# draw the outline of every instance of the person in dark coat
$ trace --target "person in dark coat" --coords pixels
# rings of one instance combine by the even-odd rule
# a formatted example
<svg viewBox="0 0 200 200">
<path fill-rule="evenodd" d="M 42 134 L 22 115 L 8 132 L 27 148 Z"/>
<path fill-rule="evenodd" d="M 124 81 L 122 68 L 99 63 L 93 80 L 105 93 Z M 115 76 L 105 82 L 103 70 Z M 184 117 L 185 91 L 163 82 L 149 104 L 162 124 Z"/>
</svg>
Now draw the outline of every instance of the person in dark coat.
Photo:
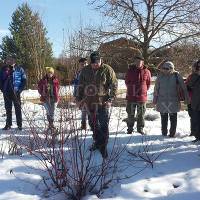
<svg viewBox="0 0 200 200">
<path fill-rule="evenodd" d="M 180 102 L 178 93 L 177 88 L 177 81 L 178 81 L 184 93 L 185 100 L 185 104 L 189 104 L 189 98 L 186 86 L 182 77 L 176 70 L 175 72 L 174 64 L 170 61 L 165 61 L 160 67 L 160 71 L 158 75 L 155 83 L 154 92 L 154 97 L 153 102 L 156 106 L 156 111 L 160 112 L 161 118 L 161 128 L 162 134 L 163 136 L 167 136 L 168 132 L 168 117 L 170 120 L 171 124 L 169 132 L 170 132 L 169 136 L 174 137 L 176 133 L 177 121 L 177 112 L 179 112 L 181 108 L 181 102 Z"/>
<path fill-rule="evenodd" d="M 59 81 L 54 74 L 54 69 L 51 67 L 46 67 L 46 74 L 38 83 L 38 91 L 41 96 L 40 99 L 44 106 L 46 110 L 48 123 L 49 123 L 49 129 L 55 128 L 54 127 L 54 115 L 55 109 L 59 100 Z"/>
<path fill-rule="evenodd" d="M 98 149 L 104 159 L 108 156 L 107 150 L 107 146 L 109 135 L 109 107 L 116 96 L 117 92 L 117 79 L 114 70 L 108 65 L 103 63 L 99 52 L 93 52 L 90 56 L 91 61 L 89 65 L 83 68 L 80 75 L 79 84 L 78 94 L 76 97 L 78 107 L 79 106 L 85 107 L 88 113 L 88 117 L 90 126 L 93 132 L 93 144 L 90 149 L 92 151 Z"/>
<path fill-rule="evenodd" d="M 78 71 L 75 76 L 75 77 L 72 81 L 72 83 L 74 87 L 73 96 L 76 98 L 77 95 L 80 75 L 81 72 L 84 67 L 87 66 L 87 59 L 85 58 L 80 58 L 79 61 L 79 67 Z M 81 108 L 81 129 L 86 130 L 87 128 L 86 122 L 87 120 L 87 111 L 83 108 Z"/>
<path fill-rule="evenodd" d="M 188 109 L 187 107 L 188 111 L 188 114 L 190 118 L 190 132 L 191 130 L 190 136 L 193 136 L 193 132 L 195 132 L 191 129 L 195 126 L 192 125 L 193 122 L 192 117 L 192 109 L 191 104 L 188 104 Z M 185 81 L 186 86 L 190 80 L 192 76 L 192 75 L 195 71 L 196 70 L 197 62 L 195 62 L 192 66 L 192 73 L 188 75 L 187 79 Z M 189 94 L 190 101 L 191 103 L 192 95 L 192 91 L 187 85 L 188 95 Z"/>
<path fill-rule="evenodd" d="M 135 59 L 134 63 L 130 65 L 125 77 L 125 82 L 127 89 L 127 96 L 126 94 L 127 103 L 126 110 L 128 115 L 127 122 L 128 129 L 127 130 L 127 134 L 132 134 L 135 121 L 135 113 L 137 107 L 137 130 L 140 134 L 144 134 L 144 130 L 143 129 L 145 125 L 144 117 L 146 109 L 147 93 L 150 87 L 151 81 L 151 74 L 150 72 L 144 64 L 144 58 L 141 56 L 137 56 L 133 59 Z"/>
<path fill-rule="evenodd" d="M 191 89 L 192 94 L 191 99 L 192 119 L 192 124 L 191 122 L 192 127 L 192 129 L 191 127 L 192 132 L 191 134 L 195 136 L 196 140 L 195 138 L 194 142 L 200 141 L 200 60 L 196 62 L 195 69 L 190 78 L 187 82 L 187 86 L 190 91 Z"/>
<path fill-rule="evenodd" d="M 5 106 L 6 114 L 6 124 L 3 130 L 7 130 L 11 129 L 12 123 L 12 104 L 14 104 L 15 111 L 17 124 L 19 130 L 22 130 L 22 121 L 21 100 L 21 93 L 24 89 L 26 84 L 26 75 L 24 70 L 21 66 L 16 64 L 16 60 L 15 57 L 7 57 L 5 61 L 5 64 L 0 71 L 0 88 L 3 94 Z"/>
</svg>

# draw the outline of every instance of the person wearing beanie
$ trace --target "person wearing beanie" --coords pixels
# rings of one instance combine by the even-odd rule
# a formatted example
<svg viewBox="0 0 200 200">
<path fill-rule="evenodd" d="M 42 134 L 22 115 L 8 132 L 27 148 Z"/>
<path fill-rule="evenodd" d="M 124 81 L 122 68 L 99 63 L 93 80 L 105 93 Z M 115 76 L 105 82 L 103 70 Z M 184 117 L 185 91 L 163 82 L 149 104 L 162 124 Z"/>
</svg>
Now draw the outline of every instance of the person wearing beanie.
<svg viewBox="0 0 200 200">
<path fill-rule="evenodd" d="M 15 56 L 8 56 L 5 61 L 5 66 L 3 66 L 0 72 L 0 88 L 3 94 L 5 106 L 6 114 L 6 124 L 3 130 L 7 130 L 11 129 L 12 123 L 12 104 L 14 104 L 17 125 L 19 130 L 22 130 L 22 122 L 21 101 L 21 93 L 24 89 L 26 84 L 26 75 L 24 70 L 21 65 L 16 64 L 16 60 Z"/>
<path fill-rule="evenodd" d="M 97 51 L 93 52 L 92 52 L 90 56 L 91 63 L 94 64 L 92 63 L 97 63 L 101 60 L 100 53 Z"/>
<path fill-rule="evenodd" d="M 93 144 L 90 149 L 92 151 L 98 149 L 100 152 L 103 158 L 107 158 L 108 155 L 107 150 L 107 146 L 109 134 L 109 107 L 116 96 L 117 92 L 117 81 L 115 73 L 113 69 L 108 65 L 103 63 L 99 52 L 97 51 L 91 53 L 90 58 L 90 63 L 88 66 L 84 67 L 80 74 L 78 95 L 77 93 L 76 99 L 78 106 L 85 107 L 88 113 L 89 124 L 93 132 Z"/>
<path fill-rule="evenodd" d="M 189 91 L 191 95 L 190 97 L 191 99 L 191 106 L 190 104 L 191 112 L 191 135 L 195 136 L 195 140 L 192 142 L 199 142 L 200 140 L 200 102 L 200 60 L 199 60 L 194 64 L 193 68 L 192 73 L 188 78 L 186 84 Z"/>
<path fill-rule="evenodd" d="M 53 74 L 54 74 L 54 68 L 50 67 L 46 67 L 46 71 L 48 75 L 48 73 Z"/>
<path fill-rule="evenodd" d="M 159 73 L 156 80 L 154 89 L 154 93 L 153 102 L 156 106 L 156 111 L 160 112 L 161 118 L 161 131 L 163 136 L 167 136 L 168 132 L 168 117 L 170 120 L 171 125 L 170 123 L 169 137 L 174 137 L 176 133 L 177 121 L 177 112 L 179 112 L 181 108 L 181 100 L 179 96 L 179 91 L 177 90 L 178 86 L 179 85 L 183 93 L 186 105 L 187 104 L 189 104 L 189 97 L 186 86 L 182 77 L 175 69 L 174 64 L 170 61 L 165 61 L 160 66 Z"/>
<path fill-rule="evenodd" d="M 144 130 L 143 129 L 145 125 L 144 114 L 145 116 L 146 107 L 147 95 L 147 91 L 149 90 L 151 82 L 151 74 L 150 72 L 144 64 L 144 58 L 140 55 L 136 55 L 134 58 L 134 63 L 130 65 L 125 77 L 125 82 L 127 89 L 126 100 L 127 98 L 127 104 L 126 109 L 128 117 L 126 121 L 128 129 L 127 130 L 127 134 L 132 134 L 135 122 L 135 112 L 137 108 L 137 132 L 143 135 L 144 134 Z"/>
<path fill-rule="evenodd" d="M 78 94 L 78 89 L 80 74 L 82 70 L 86 65 L 87 67 L 87 59 L 83 57 L 81 58 L 80 58 L 78 62 L 79 62 L 79 66 L 78 71 L 75 75 L 74 79 L 71 82 L 71 83 L 74 87 L 73 95 L 76 99 L 77 92 Z M 85 109 L 84 108 L 80 108 L 81 110 L 81 128 L 82 130 L 86 130 L 87 128 L 87 113 Z"/>
<path fill-rule="evenodd" d="M 54 127 L 54 115 L 55 109 L 59 100 L 59 81 L 56 77 L 54 73 L 54 69 L 51 67 L 46 67 L 46 73 L 44 77 L 38 82 L 38 91 L 41 96 L 40 99 L 43 104 L 43 105 L 46 110 L 47 117 L 48 123 L 48 128 L 52 130 Z"/>
</svg>

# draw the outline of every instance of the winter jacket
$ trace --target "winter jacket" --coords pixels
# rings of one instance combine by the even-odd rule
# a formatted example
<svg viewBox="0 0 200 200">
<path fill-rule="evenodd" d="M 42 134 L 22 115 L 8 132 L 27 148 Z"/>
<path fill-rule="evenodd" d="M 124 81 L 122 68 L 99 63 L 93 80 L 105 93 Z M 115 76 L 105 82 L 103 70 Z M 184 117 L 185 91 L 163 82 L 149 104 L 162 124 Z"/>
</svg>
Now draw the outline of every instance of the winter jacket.
<svg viewBox="0 0 200 200">
<path fill-rule="evenodd" d="M 7 66 L 2 67 L 1 71 L 0 72 L 0 88 L 3 93 L 10 93 L 17 92 L 21 93 L 24 89 L 26 84 L 26 75 L 23 68 L 20 66 L 19 65 L 11 66 L 5 65 Z"/>
<path fill-rule="evenodd" d="M 190 100 L 191 102 L 192 95 L 192 91 L 188 86 L 187 88 Z M 190 74 L 187 78 L 185 82 L 185 83 L 187 87 L 188 82 L 191 80 L 192 74 Z"/>
<path fill-rule="evenodd" d="M 141 69 L 137 69 L 136 67 L 132 67 L 128 69 L 128 70 L 125 77 L 125 82 L 127 89 L 127 93 L 126 98 L 128 101 L 139 102 L 143 103 L 147 101 L 147 92 L 150 87 L 151 81 L 151 74 L 149 70 L 145 67 Z"/>
<path fill-rule="evenodd" d="M 154 90 L 154 99 L 153 101 L 155 105 L 156 103 L 156 110 L 161 113 L 175 113 L 179 112 L 181 108 L 181 104 L 178 98 L 177 86 L 176 79 L 176 72 L 177 74 L 178 80 L 180 85 L 184 92 L 185 99 L 185 103 L 189 104 L 189 98 L 186 86 L 184 83 L 183 79 L 179 73 L 175 71 L 171 73 L 166 75 L 162 73 L 159 74 L 156 80 Z"/>
<path fill-rule="evenodd" d="M 191 91 L 192 92 L 191 105 L 192 109 L 195 110 L 200 111 L 200 75 L 199 75 L 195 73 L 193 73 L 190 78 L 191 79 L 187 82 L 187 86 Z"/>
<path fill-rule="evenodd" d="M 86 104 L 91 110 L 95 109 L 95 105 L 103 104 L 107 101 L 116 96 L 117 90 L 117 79 L 114 71 L 109 65 L 103 64 L 97 69 L 94 69 L 89 65 L 83 68 L 80 75 L 78 92 L 76 97 L 77 101 L 82 101 L 82 103 L 86 103 Z"/>
<path fill-rule="evenodd" d="M 49 79 L 46 74 L 46 76 L 43 77 L 38 83 L 38 91 L 41 96 L 40 99 L 43 102 L 47 102 L 51 101 L 58 102 L 59 100 L 59 83 L 58 79 L 54 76 L 50 79 Z"/>
</svg>

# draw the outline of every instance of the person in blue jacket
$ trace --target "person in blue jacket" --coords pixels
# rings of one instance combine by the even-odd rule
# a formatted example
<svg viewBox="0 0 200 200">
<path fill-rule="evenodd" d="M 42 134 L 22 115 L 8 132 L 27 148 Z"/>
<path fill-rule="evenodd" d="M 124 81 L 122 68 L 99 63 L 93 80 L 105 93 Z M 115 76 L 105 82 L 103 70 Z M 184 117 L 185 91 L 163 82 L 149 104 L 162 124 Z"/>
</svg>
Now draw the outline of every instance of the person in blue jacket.
<svg viewBox="0 0 200 200">
<path fill-rule="evenodd" d="M 78 92 L 79 80 L 80 74 L 82 70 L 87 64 L 87 59 L 85 58 L 80 58 L 79 61 L 79 67 L 78 71 L 75 76 L 73 80 L 72 79 L 73 88 L 74 86 L 73 95 L 75 98 L 78 94 Z M 84 107 L 79 109 L 81 109 L 81 129 L 86 130 L 87 128 L 86 124 L 87 116 L 87 111 Z"/>
<path fill-rule="evenodd" d="M 12 123 L 12 104 L 14 104 L 15 111 L 17 124 L 19 130 L 22 130 L 22 120 L 21 103 L 21 99 L 20 95 L 24 88 L 25 88 L 26 82 L 26 75 L 24 70 L 21 66 L 16 64 L 16 60 L 15 57 L 7 57 L 5 61 L 5 65 L 1 68 L 0 73 L 0 90 L 1 90 L 3 94 L 5 107 L 6 113 L 6 124 L 3 130 L 7 130 L 11 129 Z"/>
</svg>

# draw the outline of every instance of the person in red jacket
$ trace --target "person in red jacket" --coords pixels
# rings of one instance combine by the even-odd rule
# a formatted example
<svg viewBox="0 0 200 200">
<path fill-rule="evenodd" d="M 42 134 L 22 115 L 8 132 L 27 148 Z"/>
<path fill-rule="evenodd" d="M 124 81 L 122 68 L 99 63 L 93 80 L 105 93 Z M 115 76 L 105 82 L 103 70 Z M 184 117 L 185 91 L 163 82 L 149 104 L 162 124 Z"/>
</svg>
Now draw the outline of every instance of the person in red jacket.
<svg viewBox="0 0 200 200">
<path fill-rule="evenodd" d="M 200 60 L 198 61 L 194 63 L 193 62 L 192 69 L 192 73 L 188 75 L 187 80 L 186 78 L 185 83 L 187 87 L 188 94 L 189 94 L 190 101 L 191 103 L 192 96 L 192 92 L 191 88 L 188 87 L 187 84 L 188 86 L 188 83 L 191 79 L 193 73 L 195 73 L 197 66 L 197 65 Z M 190 136 L 194 136 L 194 134 L 193 131 L 194 133 L 193 127 L 194 127 L 192 123 L 193 123 L 192 116 L 192 109 L 191 104 L 188 104 L 188 114 L 190 117 L 190 132 L 191 130 Z"/>
<path fill-rule="evenodd" d="M 147 92 L 150 87 L 151 81 L 151 74 L 149 70 L 144 65 L 144 58 L 141 56 L 136 56 L 134 60 L 134 63 L 130 65 L 125 77 L 125 82 L 127 89 L 127 93 L 126 97 L 127 101 L 127 105 L 126 109 L 128 116 L 127 121 L 128 131 L 127 129 L 127 134 L 132 134 L 135 121 L 135 113 L 137 107 L 137 130 L 140 134 L 144 134 L 144 130 L 143 129 L 145 124 L 144 119 L 144 115 L 146 110 Z"/>
<path fill-rule="evenodd" d="M 49 123 L 49 129 L 55 128 L 54 127 L 53 123 L 54 121 L 54 112 L 56 107 L 59 100 L 59 81 L 54 74 L 54 69 L 51 67 L 47 67 L 46 70 L 46 74 L 38 83 L 38 91 L 41 96 L 40 99 L 44 106 L 46 110 L 48 123 Z"/>
</svg>

